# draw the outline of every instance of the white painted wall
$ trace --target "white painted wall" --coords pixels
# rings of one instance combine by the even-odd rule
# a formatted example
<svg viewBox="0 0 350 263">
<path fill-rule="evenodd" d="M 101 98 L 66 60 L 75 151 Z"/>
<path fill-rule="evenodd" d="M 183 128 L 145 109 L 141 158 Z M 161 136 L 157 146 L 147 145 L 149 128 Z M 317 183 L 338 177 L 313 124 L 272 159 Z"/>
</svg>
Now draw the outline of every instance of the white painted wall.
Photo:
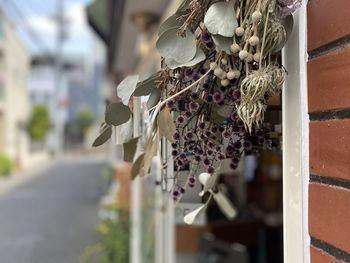
<svg viewBox="0 0 350 263">
<path fill-rule="evenodd" d="M 23 166 L 26 166 L 29 157 L 28 152 L 28 138 L 23 126 L 27 120 L 29 110 L 27 91 L 27 87 L 30 65 L 29 54 L 16 34 L 12 25 L 5 15 L 1 11 L 0 16 L 2 27 L 2 35 L 0 39 L 0 44 L 1 54 L 0 63 L 1 79 L 3 87 L 3 96 L 0 100 L 1 116 L 0 125 L 2 130 L 0 140 L 0 151 L 4 151 L 14 160 Z"/>
<path fill-rule="evenodd" d="M 306 37 L 306 0 L 303 4 L 294 17 L 295 23 L 293 32 L 284 50 L 283 57 L 283 63 L 288 71 L 288 76 L 283 93 L 283 194 L 284 222 L 284 263 L 310 263 L 310 258 L 309 251 L 310 239 L 308 232 L 308 191 L 309 169 L 309 120 L 307 106 L 307 70 L 306 66 L 307 60 Z"/>
</svg>

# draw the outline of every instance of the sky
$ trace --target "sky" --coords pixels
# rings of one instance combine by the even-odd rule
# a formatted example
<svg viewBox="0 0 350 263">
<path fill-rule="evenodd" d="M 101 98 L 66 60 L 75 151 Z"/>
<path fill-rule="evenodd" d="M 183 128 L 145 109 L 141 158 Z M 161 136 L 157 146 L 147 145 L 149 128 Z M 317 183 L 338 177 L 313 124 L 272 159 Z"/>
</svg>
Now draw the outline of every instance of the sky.
<svg viewBox="0 0 350 263">
<path fill-rule="evenodd" d="M 57 12 L 58 1 L 64 1 L 65 11 L 65 15 L 68 22 L 67 29 L 67 39 L 64 45 L 64 52 L 67 54 L 75 54 L 81 56 L 87 55 L 91 53 L 92 37 L 92 31 L 87 23 L 85 12 L 85 6 L 92 0 L 5 0 L 0 0 L 0 1 L 5 8 L 6 12 L 11 19 L 24 42 L 27 47 L 32 54 L 54 52 L 56 45 L 56 27 L 54 17 Z"/>
</svg>

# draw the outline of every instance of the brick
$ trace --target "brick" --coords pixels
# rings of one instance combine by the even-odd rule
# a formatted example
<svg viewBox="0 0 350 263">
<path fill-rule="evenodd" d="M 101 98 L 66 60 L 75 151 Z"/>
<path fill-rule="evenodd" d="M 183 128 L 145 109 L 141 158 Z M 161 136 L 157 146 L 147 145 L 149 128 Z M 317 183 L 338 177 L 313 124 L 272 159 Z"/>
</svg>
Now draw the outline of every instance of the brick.
<svg viewBox="0 0 350 263">
<path fill-rule="evenodd" d="M 348 18 L 350 14 L 350 9 L 349 0 L 313 0 L 309 2 L 307 7 L 308 25 L 308 50 L 310 51 L 327 44 L 332 42 L 340 38 L 347 36 L 350 32 L 350 20 Z"/>
<path fill-rule="evenodd" d="M 341 179 L 350 180 L 350 120 L 317 121 L 310 123 L 310 170 L 311 174 L 336 178 Z"/>
<path fill-rule="evenodd" d="M 350 47 L 346 47 L 332 52 L 324 56 L 315 59 L 308 62 L 308 88 L 309 108 L 309 112 L 314 112 L 338 109 L 350 108 L 350 94 L 349 90 L 350 84 Z"/>
<path fill-rule="evenodd" d="M 312 246 L 311 246 L 310 250 L 311 258 L 311 263 L 341 263 L 342 261 L 337 260 L 337 259 L 323 251 Z"/>
<path fill-rule="evenodd" d="M 350 252 L 350 230 L 349 226 L 350 218 L 350 190 L 312 183 L 309 186 L 309 229 L 310 235 L 320 240 L 322 240 L 335 247 L 348 253 Z"/>
</svg>

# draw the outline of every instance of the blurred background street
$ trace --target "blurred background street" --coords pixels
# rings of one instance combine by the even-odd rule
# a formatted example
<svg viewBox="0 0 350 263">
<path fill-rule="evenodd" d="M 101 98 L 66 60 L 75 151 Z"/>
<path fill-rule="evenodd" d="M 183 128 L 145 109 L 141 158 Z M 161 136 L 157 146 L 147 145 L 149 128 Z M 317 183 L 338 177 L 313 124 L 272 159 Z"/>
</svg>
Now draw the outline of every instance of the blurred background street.
<svg viewBox="0 0 350 263">
<path fill-rule="evenodd" d="M 104 189 L 104 183 L 101 174 L 103 164 L 100 158 L 87 157 L 85 158 L 73 157 L 57 161 L 41 171 L 33 174 L 31 178 L 0 194 L 0 248 L 1 262 L 12 263 L 72 263 L 79 262 L 79 255 L 83 254 L 85 247 L 93 245 L 99 240 L 95 230 L 98 220 L 98 203 Z"/>
</svg>

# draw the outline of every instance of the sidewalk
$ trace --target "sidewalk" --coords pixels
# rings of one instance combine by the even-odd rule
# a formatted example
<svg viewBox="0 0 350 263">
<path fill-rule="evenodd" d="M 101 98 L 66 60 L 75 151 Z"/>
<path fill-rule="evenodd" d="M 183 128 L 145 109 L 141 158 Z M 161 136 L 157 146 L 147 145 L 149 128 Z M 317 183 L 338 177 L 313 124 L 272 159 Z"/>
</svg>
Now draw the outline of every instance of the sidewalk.
<svg viewBox="0 0 350 263">
<path fill-rule="evenodd" d="M 52 158 L 48 157 L 48 158 L 41 160 L 28 168 L 18 171 L 15 172 L 6 177 L 0 177 L 0 194 L 4 194 L 5 193 L 9 190 L 25 182 L 34 177 L 42 175 L 44 171 L 50 167 L 51 165 L 57 161 L 57 159 Z"/>
</svg>

